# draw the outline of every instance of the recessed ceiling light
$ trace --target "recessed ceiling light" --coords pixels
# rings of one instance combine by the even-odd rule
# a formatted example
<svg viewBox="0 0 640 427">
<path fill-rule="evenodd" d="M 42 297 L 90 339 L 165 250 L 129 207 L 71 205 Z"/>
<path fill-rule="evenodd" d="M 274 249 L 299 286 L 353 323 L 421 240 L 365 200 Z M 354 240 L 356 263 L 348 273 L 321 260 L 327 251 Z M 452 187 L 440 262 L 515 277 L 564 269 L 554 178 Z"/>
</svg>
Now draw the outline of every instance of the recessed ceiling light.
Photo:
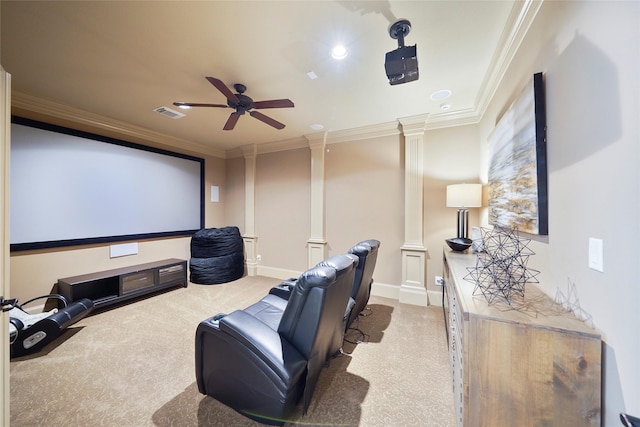
<svg viewBox="0 0 640 427">
<path fill-rule="evenodd" d="M 319 131 L 324 129 L 324 126 L 321 124 L 312 124 L 310 127 L 311 129 L 315 131 Z"/>
<path fill-rule="evenodd" d="M 346 48 L 342 45 L 336 45 L 332 50 L 331 55 L 334 59 L 341 60 L 347 57 L 348 56 L 348 52 Z"/>
<path fill-rule="evenodd" d="M 432 93 L 430 98 L 434 101 L 443 100 L 451 96 L 452 92 L 449 90 L 444 89 L 446 90 L 439 90 Z"/>
</svg>

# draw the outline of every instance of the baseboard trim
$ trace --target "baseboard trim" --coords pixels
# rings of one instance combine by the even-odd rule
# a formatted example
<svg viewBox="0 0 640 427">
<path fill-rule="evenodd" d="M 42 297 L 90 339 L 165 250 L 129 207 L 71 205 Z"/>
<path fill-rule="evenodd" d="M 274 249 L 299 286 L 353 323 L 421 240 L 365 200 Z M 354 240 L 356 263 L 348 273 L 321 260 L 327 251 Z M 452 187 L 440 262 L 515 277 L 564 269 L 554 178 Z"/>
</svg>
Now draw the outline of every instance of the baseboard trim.
<svg viewBox="0 0 640 427">
<path fill-rule="evenodd" d="M 427 293 L 429 304 L 430 305 L 438 307 L 442 307 L 442 291 L 439 291 L 427 290 Z"/>
<path fill-rule="evenodd" d="M 395 300 L 399 300 L 399 286 L 375 282 L 372 285 L 371 291 L 371 295 L 387 298 Z"/>
<path fill-rule="evenodd" d="M 423 306 L 425 307 L 429 305 L 428 297 L 426 289 L 424 288 L 409 286 L 402 286 L 401 284 L 399 291 L 399 302 L 412 305 Z"/>
<path fill-rule="evenodd" d="M 282 280 L 288 279 L 293 277 L 298 278 L 302 272 L 293 270 L 257 265 L 257 275 L 274 278 Z"/>
</svg>

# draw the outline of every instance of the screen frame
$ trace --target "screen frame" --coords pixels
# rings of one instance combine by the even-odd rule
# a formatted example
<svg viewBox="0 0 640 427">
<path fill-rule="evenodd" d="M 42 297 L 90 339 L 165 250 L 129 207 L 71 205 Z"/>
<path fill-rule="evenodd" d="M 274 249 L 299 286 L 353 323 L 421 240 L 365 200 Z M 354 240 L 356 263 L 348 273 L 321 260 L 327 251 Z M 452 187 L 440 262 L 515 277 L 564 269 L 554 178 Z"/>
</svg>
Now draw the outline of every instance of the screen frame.
<svg viewBox="0 0 640 427">
<path fill-rule="evenodd" d="M 148 146 L 123 140 L 60 126 L 22 117 L 12 115 L 11 123 L 86 139 L 119 146 L 193 161 L 199 163 L 199 179 L 200 183 L 199 196 L 200 203 L 199 210 L 199 228 L 169 231 L 152 232 L 81 238 L 14 243 L 10 243 L 10 251 L 14 252 L 31 250 L 66 247 L 147 239 L 170 237 L 189 236 L 204 227 L 205 219 L 205 206 L 204 202 L 205 182 L 205 159 L 172 151 Z"/>
</svg>

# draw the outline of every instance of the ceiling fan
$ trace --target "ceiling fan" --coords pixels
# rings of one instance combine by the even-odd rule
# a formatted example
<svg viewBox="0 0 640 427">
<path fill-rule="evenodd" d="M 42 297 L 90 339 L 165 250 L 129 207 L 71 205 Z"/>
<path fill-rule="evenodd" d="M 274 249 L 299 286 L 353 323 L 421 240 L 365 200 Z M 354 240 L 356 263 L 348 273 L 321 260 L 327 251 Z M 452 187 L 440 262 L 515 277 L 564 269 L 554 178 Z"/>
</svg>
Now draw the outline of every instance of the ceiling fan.
<svg viewBox="0 0 640 427">
<path fill-rule="evenodd" d="M 262 101 L 255 101 L 243 93 L 246 91 L 246 86 L 242 84 L 234 84 L 234 88 L 238 92 L 235 94 L 219 79 L 212 77 L 205 78 L 227 98 L 227 104 L 192 103 L 184 102 L 174 102 L 173 105 L 183 108 L 200 107 L 233 108 L 235 111 L 231 113 L 222 130 L 232 130 L 235 126 L 240 116 L 247 112 L 253 117 L 277 129 L 283 129 L 285 125 L 255 110 L 271 108 L 290 108 L 294 107 L 294 103 L 288 99 L 282 99 Z"/>
</svg>

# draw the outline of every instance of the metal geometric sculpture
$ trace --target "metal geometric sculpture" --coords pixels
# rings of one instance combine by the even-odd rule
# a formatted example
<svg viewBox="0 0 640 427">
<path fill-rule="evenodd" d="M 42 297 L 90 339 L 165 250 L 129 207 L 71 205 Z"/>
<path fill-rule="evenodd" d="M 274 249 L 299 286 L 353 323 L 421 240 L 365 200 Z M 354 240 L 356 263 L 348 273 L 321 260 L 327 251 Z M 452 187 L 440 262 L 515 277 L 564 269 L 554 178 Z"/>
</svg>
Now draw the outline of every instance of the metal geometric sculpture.
<svg viewBox="0 0 640 427">
<path fill-rule="evenodd" d="M 475 283 L 474 295 L 482 294 L 490 305 L 497 300 L 501 300 L 511 304 L 511 299 L 514 294 L 524 297 L 525 283 L 539 283 L 535 278 L 539 273 L 539 271 L 528 268 L 527 264 L 530 256 L 535 254 L 528 246 L 531 240 L 519 238 L 516 229 L 498 227 L 491 229 L 481 228 L 484 251 L 477 254 L 476 266 L 467 268 L 469 274 L 463 279 Z"/>
</svg>

